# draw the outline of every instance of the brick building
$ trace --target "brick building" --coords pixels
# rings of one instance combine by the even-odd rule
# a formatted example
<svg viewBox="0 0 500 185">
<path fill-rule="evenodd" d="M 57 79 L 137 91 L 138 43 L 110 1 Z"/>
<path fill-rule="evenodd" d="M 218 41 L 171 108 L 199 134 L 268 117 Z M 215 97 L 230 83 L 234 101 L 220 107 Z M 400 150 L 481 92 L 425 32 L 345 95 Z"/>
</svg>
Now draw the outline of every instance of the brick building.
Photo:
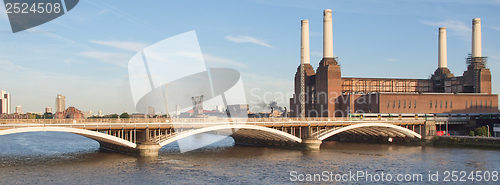
<svg viewBox="0 0 500 185">
<path fill-rule="evenodd" d="M 84 114 L 83 112 L 79 110 L 74 107 L 69 107 L 63 112 L 56 112 L 54 116 L 54 119 L 85 119 Z"/>
<path fill-rule="evenodd" d="M 333 39 L 331 10 L 324 10 L 323 58 L 315 72 L 309 61 L 309 41 L 308 20 L 302 20 L 301 64 L 297 69 L 295 76 L 295 94 L 290 100 L 290 115 L 298 117 L 302 116 L 311 117 L 337 117 L 346 116 L 350 113 L 494 113 L 498 112 L 498 95 L 491 92 L 491 73 L 486 64 L 487 58 L 481 55 L 481 24 L 479 18 L 473 19 L 472 54 L 466 59 L 467 69 L 461 76 L 456 76 L 448 69 L 447 64 L 446 28 L 439 28 L 438 67 L 429 79 L 405 79 L 383 78 L 362 78 L 342 77 L 338 59 L 333 56 Z"/>
</svg>

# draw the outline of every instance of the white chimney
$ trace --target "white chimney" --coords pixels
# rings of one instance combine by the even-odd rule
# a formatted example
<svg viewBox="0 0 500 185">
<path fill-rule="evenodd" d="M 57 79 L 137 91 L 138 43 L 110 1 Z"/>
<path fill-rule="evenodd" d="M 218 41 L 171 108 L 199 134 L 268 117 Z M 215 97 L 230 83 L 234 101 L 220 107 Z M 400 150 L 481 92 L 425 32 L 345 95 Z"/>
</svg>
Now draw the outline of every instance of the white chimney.
<svg viewBox="0 0 500 185">
<path fill-rule="evenodd" d="M 481 38 L 481 22 L 480 18 L 474 18 L 472 22 L 473 29 L 472 32 L 472 57 L 482 57 Z"/>
<path fill-rule="evenodd" d="M 439 30 L 439 39 L 438 58 L 438 67 L 441 68 L 447 68 L 447 43 L 446 28 L 444 27 L 440 27 Z"/>
<path fill-rule="evenodd" d="M 310 56 L 309 37 L 309 21 L 307 20 L 302 20 L 301 23 L 301 64 L 310 64 Z"/>
<path fill-rule="evenodd" d="M 323 36 L 323 58 L 333 58 L 333 36 L 332 15 L 332 11 L 331 9 L 328 9 L 324 10 L 324 25 Z"/>
</svg>

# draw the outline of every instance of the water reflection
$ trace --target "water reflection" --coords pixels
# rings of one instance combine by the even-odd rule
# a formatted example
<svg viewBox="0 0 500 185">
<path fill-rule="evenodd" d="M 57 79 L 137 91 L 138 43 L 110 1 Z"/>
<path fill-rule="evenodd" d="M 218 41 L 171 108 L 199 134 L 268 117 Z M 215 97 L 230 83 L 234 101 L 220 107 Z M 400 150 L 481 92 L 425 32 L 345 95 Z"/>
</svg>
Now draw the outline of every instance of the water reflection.
<svg viewBox="0 0 500 185">
<path fill-rule="evenodd" d="M 254 147 L 244 147 L 234 146 L 234 141 L 230 138 L 197 150 L 181 154 L 175 144 L 168 145 L 161 149 L 159 158 L 153 159 L 145 159 L 114 153 L 107 153 L 98 151 L 99 146 L 97 142 L 77 135 L 62 133 L 39 132 L 0 136 L 0 178 L 2 184 L 26 183 L 61 184 L 159 184 L 179 183 L 196 184 L 216 183 L 289 184 L 289 172 L 293 170 L 303 173 L 319 173 L 325 170 L 337 173 L 345 173 L 349 171 L 365 170 L 372 172 L 397 173 L 427 173 L 431 170 L 463 170 L 467 171 L 478 170 L 500 170 L 500 151 L 462 148 L 442 148 L 415 146 L 387 145 L 334 142 L 324 143 L 320 152 L 310 152 L 295 150 Z"/>
</svg>

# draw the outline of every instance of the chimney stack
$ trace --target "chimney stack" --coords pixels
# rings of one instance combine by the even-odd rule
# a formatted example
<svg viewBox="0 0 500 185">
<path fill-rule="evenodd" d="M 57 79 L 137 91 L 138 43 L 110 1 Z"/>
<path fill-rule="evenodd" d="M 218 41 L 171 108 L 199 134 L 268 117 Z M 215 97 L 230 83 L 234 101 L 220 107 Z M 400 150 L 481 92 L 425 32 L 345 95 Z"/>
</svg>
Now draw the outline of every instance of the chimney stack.
<svg viewBox="0 0 500 185">
<path fill-rule="evenodd" d="M 310 64 L 310 56 L 309 37 L 309 22 L 307 19 L 301 21 L 301 64 Z"/>
<path fill-rule="evenodd" d="M 324 20 L 323 41 L 323 58 L 333 58 L 333 38 L 332 14 L 332 10 L 330 9 L 325 9 L 324 12 Z"/>
<path fill-rule="evenodd" d="M 438 67 L 441 68 L 447 68 L 447 43 L 446 28 L 444 27 L 440 27 L 439 30 L 439 36 L 438 59 Z"/>
<path fill-rule="evenodd" d="M 473 26 L 472 35 L 472 57 L 482 57 L 481 38 L 481 22 L 480 18 L 474 18 L 472 22 L 472 28 Z"/>
</svg>

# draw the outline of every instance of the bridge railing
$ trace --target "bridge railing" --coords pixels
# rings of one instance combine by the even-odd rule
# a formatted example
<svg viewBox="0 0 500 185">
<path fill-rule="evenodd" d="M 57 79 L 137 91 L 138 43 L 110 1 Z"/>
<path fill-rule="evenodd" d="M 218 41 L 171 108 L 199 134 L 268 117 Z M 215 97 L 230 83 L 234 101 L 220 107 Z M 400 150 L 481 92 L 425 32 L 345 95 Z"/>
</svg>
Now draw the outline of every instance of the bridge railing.
<svg viewBox="0 0 500 185">
<path fill-rule="evenodd" d="M 252 125 L 268 127 L 283 127 L 306 126 L 343 126 L 361 123 L 389 123 L 397 125 L 420 125 L 425 123 L 425 121 L 400 120 L 391 122 L 383 121 L 334 121 L 277 121 L 268 120 L 268 122 L 257 121 L 255 122 L 228 122 L 230 121 L 222 122 L 181 122 L 159 123 L 88 123 L 54 123 L 50 124 L 28 123 L 0 124 L 0 130 L 6 129 L 28 127 L 64 127 L 85 129 L 90 130 L 94 130 L 133 129 L 143 129 L 147 128 L 154 129 L 192 129 L 218 125 L 233 125 L 237 124 L 246 125 Z"/>
<path fill-rule="evenodd" d="M 302 123 L 307 122 L 315 123 L 320 122 L 328 122 L 351 121 L 383 121 L 387 122 L 400 121 L 414 121 L 431 120 L 435 118 L 414 117 L 384 118 L 374 118 L 370 117 L 364 118 L 351 118 L 347 117 L 333 118 L 313 117 L 309 118 L 298 118 L 287 117 L 283 118 L 233 118 L 229 119 L 217 118 L 135 118 L 119 119 L 121 118 L 113 119 L 108 118 L 90 119 L 81 119 L 77 120 L 69 119 L 0 119 L 0 125 L 3 124 L 73 124 L 96 123 L 218 123 L 222 122 L 239 123 L 284 123 L 282 122 L 291 123 L 298 122 Z"/>
</svg>

